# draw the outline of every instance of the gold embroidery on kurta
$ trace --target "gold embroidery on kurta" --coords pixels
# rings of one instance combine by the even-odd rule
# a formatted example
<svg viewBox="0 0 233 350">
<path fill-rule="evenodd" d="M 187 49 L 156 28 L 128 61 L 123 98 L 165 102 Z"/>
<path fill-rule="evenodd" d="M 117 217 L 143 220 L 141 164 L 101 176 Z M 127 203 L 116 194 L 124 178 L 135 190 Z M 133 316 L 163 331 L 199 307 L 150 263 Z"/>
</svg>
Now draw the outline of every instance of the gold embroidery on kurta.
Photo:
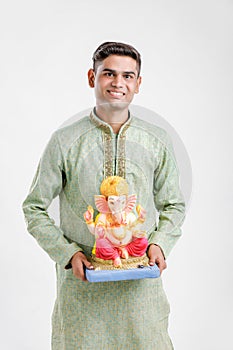
<svg viewBox="0 0 233 350">
<path fill-rule="evenodd" d="M 113 154 L 112 139 L 111 134 L 107 133 L 104 131 L 103 131 L 104 155 L 104 178 L 106 178 L 114 175 L 113 164 L 113 159 L 114 155 Z"/>
<path fill-rule="evenodd" d="M 126 174 L 126 154 L 125 150 L 126 132 L 130 124 L 132 118 L 129 118 L 127 122 L 123 125 L 118 136 L 116 140 L 117 144 L 116 145 L 116 152 L 114 156 L 114 154 L 113 137 L 110 126 L 104 122 L 95 115 L 92 110 L 90 117 L 93 123 L 98 127 L 102 129 L 103 140 L 104 158 L 104 178 L 110 176 L 117 175 L 125 178 Z"/>
</svg>

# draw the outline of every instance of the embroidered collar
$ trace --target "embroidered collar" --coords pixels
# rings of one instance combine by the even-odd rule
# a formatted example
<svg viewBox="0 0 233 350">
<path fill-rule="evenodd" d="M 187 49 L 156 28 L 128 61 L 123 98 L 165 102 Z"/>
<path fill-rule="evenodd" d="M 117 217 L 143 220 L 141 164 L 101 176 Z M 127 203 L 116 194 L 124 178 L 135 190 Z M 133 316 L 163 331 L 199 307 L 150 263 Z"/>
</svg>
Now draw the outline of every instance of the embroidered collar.
<svg viewBox="0 0 233 350">
<path fill-rule="evenodd" d="M 104 131 L 109 134 L 113 133 L 112 127 L 109 124 L 105 122 L 96 115 L 96 112 L 95 108 L 91 111 L 90 116 L 90 118 L 93 123 L 98 127 L 102 129 Z M 118 134 L 124 133 L 129 126 L 132 120 L 132 116 L 130 112 L 130 111 L 128 112 L 129 116 L 127 120 L 121 127 Z"/>
</svg>

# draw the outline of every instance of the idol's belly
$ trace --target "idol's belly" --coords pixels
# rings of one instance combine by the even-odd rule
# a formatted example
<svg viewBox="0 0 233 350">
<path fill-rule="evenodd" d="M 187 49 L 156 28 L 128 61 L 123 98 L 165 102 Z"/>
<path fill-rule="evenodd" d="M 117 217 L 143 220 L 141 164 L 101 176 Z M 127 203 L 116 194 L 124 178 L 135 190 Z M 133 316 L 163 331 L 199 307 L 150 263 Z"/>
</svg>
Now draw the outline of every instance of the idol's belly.
<svg viewBox="0 0 233 350">
<path fill-rule="evenodd" d="M 132 232 L 125 226 L 120 226 L 122 227 L 107 228 L 107 237 L 112 244 L 116 246 L 124 246 L 131 242 L 132 240 Z"/>
</svg>

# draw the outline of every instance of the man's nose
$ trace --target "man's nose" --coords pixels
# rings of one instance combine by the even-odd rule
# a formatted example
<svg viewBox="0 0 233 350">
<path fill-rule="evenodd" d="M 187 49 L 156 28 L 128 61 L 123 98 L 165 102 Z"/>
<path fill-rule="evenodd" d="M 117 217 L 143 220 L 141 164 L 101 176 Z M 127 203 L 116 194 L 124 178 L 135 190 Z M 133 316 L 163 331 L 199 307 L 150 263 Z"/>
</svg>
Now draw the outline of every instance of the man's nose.
<svg viewBox="0 0 233 350">
<path fill-rule="evenodd" d="M 117 75 L 116 75 L 112 81 L 112 86 L 116 87 L 118 88 L 123 87 L 123 77 L 119 74 Z"/>
</svg>

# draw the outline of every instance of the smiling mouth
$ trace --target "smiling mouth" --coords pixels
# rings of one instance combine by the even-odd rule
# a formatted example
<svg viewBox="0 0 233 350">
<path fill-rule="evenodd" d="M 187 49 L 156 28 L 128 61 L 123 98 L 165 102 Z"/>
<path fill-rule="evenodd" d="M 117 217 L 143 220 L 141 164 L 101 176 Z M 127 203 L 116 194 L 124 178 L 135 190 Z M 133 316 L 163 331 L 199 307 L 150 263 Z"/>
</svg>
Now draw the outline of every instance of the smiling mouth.
<svg viewBox="0 0 233 350">
<path fill-rule="evenodd" d="M 118 98 L 124 96 L 125 96 L 125 93 L 123 92 L 121 92 L 109 90 L 106 91 L 113 97 Z"/>
</svg>

